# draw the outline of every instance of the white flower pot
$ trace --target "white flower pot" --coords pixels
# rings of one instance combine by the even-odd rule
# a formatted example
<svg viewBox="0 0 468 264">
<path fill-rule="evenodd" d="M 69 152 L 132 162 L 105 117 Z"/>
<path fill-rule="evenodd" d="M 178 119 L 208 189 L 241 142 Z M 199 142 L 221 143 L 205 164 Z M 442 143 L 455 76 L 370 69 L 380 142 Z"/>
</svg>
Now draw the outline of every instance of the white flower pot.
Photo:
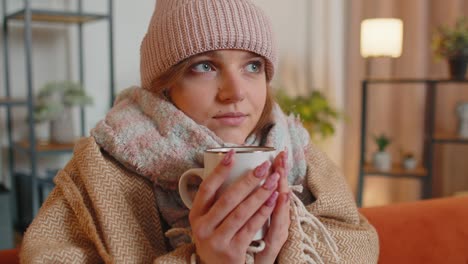
<svg viewBox="0 0 468 264">
<path fill-rule="evenodd" d="M 403 162 L 402 164 L 404 169 L 409 170 L 414 170 L 416 168 L 417 164 L 417 162 L 415 158 L 405 158 L 404 160 L 403 158 Z"/>
<path fill-rule="evenodd" d="M 51 141 L 58 143 L 71 143 L 75 141 L 73 112 L 71 107 L 67 107 L 59 117 L 51 122 Z"/>
<path fill-rule="evenodd" d="M 459 120 L 459 136 L 462 138 L 468 138 L 468 102 L 463 102 L 465 103 L 459 103 L 457 106 L 457 112 Z"/>
<path fill-rule="evenodd" d="M 373 166 L 377 169 L 381 171 L 388 171 L 391 169 L 392 165 L 391 157 L 390 153 L 383 151 L 378 152 L 374 153 L 373 160 Z"/>
<path fill-rule="evenodd" d="M 45 144 L 49 142 L 50 140 L 50 122 L 46 121 L 42 122 L 40 122 L 35 124 L 35 137 L 37 141 L 37 144 Z"/>
<path fill-rule="evenodd" d="M 468 120 L 464 122 L 460 122 L 459 129 L 459 137 L 464 138 L 468 138 Z"/>
</svg>

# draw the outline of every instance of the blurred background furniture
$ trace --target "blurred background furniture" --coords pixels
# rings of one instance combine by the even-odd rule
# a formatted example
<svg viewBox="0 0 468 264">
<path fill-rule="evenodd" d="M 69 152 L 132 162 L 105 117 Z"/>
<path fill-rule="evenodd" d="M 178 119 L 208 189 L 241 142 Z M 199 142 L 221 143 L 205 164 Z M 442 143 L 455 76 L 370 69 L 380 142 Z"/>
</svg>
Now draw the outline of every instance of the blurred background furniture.
<svg viewBox="0 0 468 264">
<path fill-rule="evenodd" d="M 409 263 L 416 264 L 420 263 L 429 264 L 435 263 L 440 264 L 444 263 L 463 264 L 468 263 L 468 196 L 461 196 L 426 200 L 394 204 L 376 207 L 362 208 L 360 210 L 376 228 L 379 235 L 380 251 L 379 264 Z"/>
<path fill-rule="evenodd" d="M 10 205 L 11 207 L 11 198 L 12 200 L 11 193 L 5 187 L 0 184 L 0 250 L 3 249 L 14 248 L 14 236 L 12 219 L 11 210 Z"/>
<path fill-rule="evenodd" d="M 449 144 L 468 144 L 468 138 L 463 138 L 456 134 L 442 134 L 436 130 L 436 110 L 437 103 L 436 98 L 442 98 L 437 91 L 438 86 L 442 86 L 448 84 L 458 84 L 464 88 L 468 88 L 468 80 L 438 79 L 363 79 L 362 84 L 361 128 L 361 139 L 360 158 L 357 194 L 357 202 L 359 206 L 362 206 L 364 186 L 364 180 L 366 176 L 375 175 L 399 178 L 409 178 L 421 181 L 421 198 L 425 199 L 433 197 L 434 159 L 434 150 L 436 145 Z M 425 109 L 424 116 L 420 116 L 424 127 L 424 135 L 421 135 L 421 139 L 414 139 L 423 141 L 420 162 L 416 168 L 410 170 L 402 168 L 400 157 L 394 157 L 390 170 L 384 171 L 377 169 L 366 161 L 366 152 L 370 151 L 366 146 L 369 139 L 367 128 L 368 124 L 368 113 L 373 110 L 368 108 L 368 98 L 370 92 L 378 92 L 381 85 L 391 84 L 393 89 L 403 88 L 404 89 L 419 89 L 423 84 L 425 91 Z M 409 84 L 414 85 L 411 87 L 401 86 L 405 84 Z M 398 145 L 398 138 L 393 138 L 392 141 L 397 141 Z"/>
<path fill-rule="evenodd" d="M 77 57 L 78 81 L 83 87 L 85 82 L 84 43 L 84 25 L 97 21 L 104 21 L 108 23 L 107 31 L 103 36 L 108 42 L 109 61 L 108 65 L 110 102 L 110 106 L 115 98 L 114 83 L 113 30 L 113 0 L 107 0 L 107 11 L 100 13 L 84 11 L 82 0 L 77 0 L 75 10 L 57 10 L 47 7 L 39 8 L 33 5 L 38 1 L 26 0 L 20 2 L 24 4 L 20 7 L 13 1 L 16 6 L 12 9 L 7 3 L 13 2 L 8 0 L 2 0 L 3 19 L 4 63 L 5 78 L 4 97 L 0 97 L 0 106 L 6 108 L 6 125 L 8 172 L 8 191 L 11 199 L 10 216 L 17 230 L 24 231 L 36 214 L 47 191 L 43 187 L 50 188 L 53 176 L 41 175 L 38 168 L 38 161 L 40 157 L 69 153 L 73 150 L 74 143 L 61 144 L 50 142 L 38 144 L 33 118 L 29 118 L 25 123 L 27 134 L 26 140 L 19 141 L 17 137 L 18 129 L 13 126 L 13 115 L 18 111 L 13 111 L 13 107 L 26 108 L 27 116 L 32 117 L 35 106 L 34 96 L 37 91 L 34 86 L 35 73 L 34 64 L 32 51 L 35 44 L 33 37 L 33 29 L 36 25 L 43 29 L 45 25 L 52 26 L 63 25 L 76 27 Z M 18 91 L 21 91 L 21 86 L 11 81 L 14 74 L 18 74 L 12 65 L 17 59 L 9 59 L 14 55 L 13 45 L 17 45 L 24 46 L 25 72 L 23 79 L 26 80 L 24 93 L 18 98 Z M 14 157 L 24 157 L 28 160 L 27 171 L 18 172 L 18 162 Z M 15 42 L 10 49 L 10 41 L 15 39 L 14 31 L 18 26 L 22 27 L 23 37 L 19 43 Z M 80 111 L 81 136 L 86 136 L 87 130 L 85 126 L 85 113 L 82 107 Z M 40 65 L 54 64 L 53 60 L 49 61 L 42 61 Z M 1 211 L 1 217 L 7 217 L 5 212 Z M 69 31 L 63 31 L 64 35 Z M 43 30 L 45 35 L 47 30 Z M 48 39 L 51 43 L 53 39 Z"/>
<path fill-rule="evenodd" d="M 0 250 L 0 263 L 5 264 L 20 264 L 18 256 L 19 250 L 20 249 L 15 248 L 14 249 L 2 250 Z"/>
</svg>

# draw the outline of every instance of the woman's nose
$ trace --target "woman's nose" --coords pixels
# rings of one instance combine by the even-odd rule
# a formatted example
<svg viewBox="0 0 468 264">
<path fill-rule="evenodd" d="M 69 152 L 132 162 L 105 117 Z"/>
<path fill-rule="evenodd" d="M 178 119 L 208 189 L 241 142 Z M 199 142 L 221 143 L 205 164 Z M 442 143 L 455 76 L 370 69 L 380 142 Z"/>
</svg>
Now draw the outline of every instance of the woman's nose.
<svg viewBox="0 0 468 264">
<path fill-rule="evenodd" d="M 220 101 L 228 103 L 233 103 L 242 101 L 245 97 L 245 93 L 244 86 L 242 80 L 241 73 L 232 72 L 222 73 L 222 79 L 219 85 L 218 90 L 218 97 Z"/>
</svg>

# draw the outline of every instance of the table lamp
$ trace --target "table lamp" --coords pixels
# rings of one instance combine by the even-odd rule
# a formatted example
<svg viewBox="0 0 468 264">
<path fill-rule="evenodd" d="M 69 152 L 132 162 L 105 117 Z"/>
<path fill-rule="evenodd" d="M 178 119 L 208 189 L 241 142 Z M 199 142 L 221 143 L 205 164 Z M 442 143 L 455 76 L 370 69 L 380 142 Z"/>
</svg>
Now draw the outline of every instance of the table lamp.
<svg viewBox="0 0 468 264">
<path fill-rule="evenodd" d="M 363 20 L 361 24 L 360 47 L 361 56 L 366 58 L 366 76 L 369 76 L 370 69 L 369 58 L 376 57 L 387 57 L 396 58 L 400 56 L 402 52 L 403 32 L 403 24 L 400 19 L 390 18 L 374 18 Z"/>
</svg>

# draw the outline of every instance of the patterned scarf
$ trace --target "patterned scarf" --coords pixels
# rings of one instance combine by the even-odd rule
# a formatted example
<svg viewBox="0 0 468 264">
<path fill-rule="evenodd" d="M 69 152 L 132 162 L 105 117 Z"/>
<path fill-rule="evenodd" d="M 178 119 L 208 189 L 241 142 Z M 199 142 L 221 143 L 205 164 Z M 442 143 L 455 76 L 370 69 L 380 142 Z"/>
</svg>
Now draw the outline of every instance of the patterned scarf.
<svg viewBox="0 0 468 264">
<path fill-rule="evenodd" d="M 137 87 L 132 87 L 123 91 L 118 97 L 113 108 L 109 111 L 104 120 L 100 121 L 91 132 L 96 141 L 103 149 L 129 169 L 149 179 L 153 182 L 157 200 L 157 204 L 163 218 L 172 228 L 189 226 L 188 219 L 188 209 L 183 205 L 177 190 L 177 185 L 180 175 L 190 168 L 203 167 L 203 153 L 205 149 L 233 145 L 223 141 L 206 127 L 198 124 L 179 110 L 170 102 L 162 96 L 158 95 Z M 298 119 L 292 116 L 286 117 L 276 104 L 273 110 L 273 126 L 262 139 L 252 135 L 246 140 L 245 145 L 258 145 L 261 141 L 263 145 L 275 147 L 278 152 L 287 148 L 289 153 L 287 164 L 288 172 L 288 180 L 290 184 L 302 185 L 306 171 L 306 163 L 304 149 L 309 142 L 309 135 Z M 176 241 L 171 239 L 171 243 L 176 245 L 184 241 Z"/>
</svg>

